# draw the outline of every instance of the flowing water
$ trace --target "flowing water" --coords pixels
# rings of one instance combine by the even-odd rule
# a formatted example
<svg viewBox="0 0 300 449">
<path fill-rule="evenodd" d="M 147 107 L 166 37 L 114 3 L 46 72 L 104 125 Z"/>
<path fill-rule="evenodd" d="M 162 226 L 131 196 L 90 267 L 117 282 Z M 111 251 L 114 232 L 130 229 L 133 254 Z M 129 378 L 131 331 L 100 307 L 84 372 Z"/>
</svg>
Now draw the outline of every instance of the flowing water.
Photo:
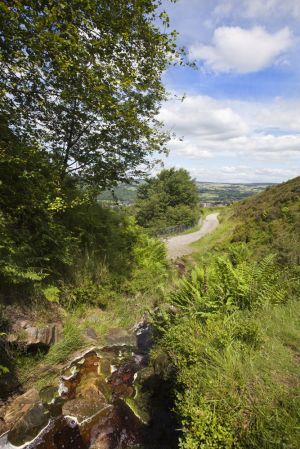
<svg viewBox="0 0 300 449">
<path fill-rule="evenodd" d="M 11 449 L 17 447 L 27 449 L 127 449 L 131 448 L 160 449 L 171 449 L 177 447 L 176 422 L 170 409 L 172 405 L 170 394 L 170 387 L 154 369 L 148 366 L 148 355 L 134 347 L 123 346 L 111 346 L 90 350 L 75 360 L 63 371 L 57 388 L 52 387 L 44 388 L 40 393 L 41 400 L 31 411 L 25 422 L 20 421 L 10 432 L 0 438 L 0 448 Z"/>
</svg>

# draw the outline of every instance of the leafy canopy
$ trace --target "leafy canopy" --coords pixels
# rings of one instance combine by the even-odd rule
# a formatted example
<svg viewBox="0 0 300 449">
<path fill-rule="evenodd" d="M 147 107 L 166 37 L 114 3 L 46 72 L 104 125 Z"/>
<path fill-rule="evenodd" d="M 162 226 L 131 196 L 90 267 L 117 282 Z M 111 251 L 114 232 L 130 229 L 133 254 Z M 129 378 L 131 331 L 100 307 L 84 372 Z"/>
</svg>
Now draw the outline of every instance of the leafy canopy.
<svg viewBox="0 0 300 449">
<path fill-rule="evenodd" d="M 164 12 L 160 13 L 161 0 L 63 0 L 59 2 L 55 0 L 17 0 L 13 2 L 6 1 L 0 2 L 0 42 L 1 48 L 0 71 L 0 110 L 6 117 L 9 127 L 21 137 L 31 142 L 37 142 L 50 153 L 52 161 L 60 168 L 62 179 L 67 174 L 77 175 L 86 182 L 105 187 L 116 181 L 124 180 L 127 176 L 139 173 L 141 164 L 145 164 L 149 154 L 162 152 L 167 137 L 156 118 L 161 101 L 165 99 L 165 90 L 161 82 L 161 75 L 173 58 L 179 56 L 175 42 L 176 32 L 168 33 L 168 17 Z M 165 26 L 160 28 L 159 22 Z"/>
<path fill-rule="evenodd" d="M 197 185 L 188 172 L 184 169 L 178 169 L 172 168 L 163 170 L 155 177 L 149 179 L 138 188 L 137 197 L 137 220 L 140 225 L 147 227 L 161 227 L 175 224 L 186 223 L 190 223 L 196 220 L 196 216 L 195 209 L 199 200 Z"/>
</svg>

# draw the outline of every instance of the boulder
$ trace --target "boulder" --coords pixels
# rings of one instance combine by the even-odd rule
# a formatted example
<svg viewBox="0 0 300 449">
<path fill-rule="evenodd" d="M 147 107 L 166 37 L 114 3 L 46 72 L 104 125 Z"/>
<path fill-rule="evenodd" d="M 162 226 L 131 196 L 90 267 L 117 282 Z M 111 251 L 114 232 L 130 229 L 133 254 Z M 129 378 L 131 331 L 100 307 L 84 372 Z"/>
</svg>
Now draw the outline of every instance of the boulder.
<svg viewBox="0 0 300 449">
<path fill-rule="evenodd" d="M 64 403 L 62 407 L 62 411 L 63 415 L 75 418 L 80 425 L 84 421 L 92 417 L 104 409 L 108 406 L 105 401 L 100 398 L 96 396 L 95 398 L 91 399 L 90 397 L 88 398 L 79 397 L 68 401 Z"/>
<path fill-rule="evenodd" d="M 121 328 L 113 328 L 108 332 L 106 340 L 108 345 L 111 346 L 124 346 L 122 345 L 131 346 L 135 346 L 135 338 L 133 334 Z"/>
<path fill-rule="evenodd" d="M 11 426 L 17 421 L 25 414 L 35 405 L 40 401 L 39 394 L 36 389 L 31 389 L 22 395 L 17 397 L 11 402 L 6 411 L 4 418 L 5 423 L 9 426 Z"/>
<path fill-rule="evenodd" d="M 89 328 L 85 329 L 84 333 L 85 337 L 91 340 L 97 340 L 97 335 L 93 328 Z"/>
<path fill-rule="evenodd" d="M 30 408 L 14 425 L 8 434 L 8 441 L 12 444 L 16 446 L 20 446 L 24 444 L 33 440 L 39 433 L 48 423 L 49 419 L 49 413 L 44 407 L 41 403 L 37 403 Z"/>
<path fill-rule="evenodd" d="M 136 339 L 136 344 L 139 351 L 144 354 L 147 354 L 151 348 L 153 344 L 153 328 L 151 324 L 145 320 L 142 321 L 136 325 L 135 329 Z"/>
<path fill-rule="evenodd" d="M 43 327 L 34 326 L 31 322 L 23 320 L 17 320 L 12 327 L 12 332 L 8 334 L 7 339 L 10 343 L 22 343 L 27 349 L 31 349 L 41 347 L 48 347 L 52 345 L 58 341 L 62 333 L 62 327 L 61 323 L 51 323 Z"/>
<path fill-rule="evenodd" d="M 15 398 L 8 406 L 5 413 L 4 420 L 7 430 L 9 430 L 8 437 L 8 441 L 14 445 L 19 446 L 35 438 L 42 429 L 47 425 L 49 417 L 48 413 L 42 404 L 37 390 L 31 389 L 24 394 Z"/>
<path fill-rule="evenodd" d="M 50 324 L 45 327 L 40 328 L 31 326 L 24 329 L 27 335 L 26 342 L 27 347 L 38 346 L 50 346 L 58 341 L 61 334 L 62 328 L 60 324 L 54 323 L 55 324 Z"/>
</svg>

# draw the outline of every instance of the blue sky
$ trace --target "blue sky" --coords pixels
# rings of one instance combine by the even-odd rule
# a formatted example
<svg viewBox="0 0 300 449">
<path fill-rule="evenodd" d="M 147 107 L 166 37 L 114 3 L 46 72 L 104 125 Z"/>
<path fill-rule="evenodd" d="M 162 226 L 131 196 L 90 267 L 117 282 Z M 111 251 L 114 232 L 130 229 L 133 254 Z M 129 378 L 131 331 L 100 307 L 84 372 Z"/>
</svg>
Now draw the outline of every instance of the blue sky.
<svg viewBox="0 0 300 449">
<path fill-rule="evenodd" d="M 169 144 L 170 155 L 165 161 L 165 166 L 186 167 L 198 180 L 220 182 L 280 182 L 300 175 L 300 33 L 300 0 L 178 0 L 176 4 L 166 1 L 164 5 L 170 17 L 170 26 L 179 32 L 178 43 L 187 47 L 190 60 L 197 61 L 197 71 L 187 67 L 172 67 L 164 75 L 164 81 L 170 94 L 170 100 L 162 107 L 160 118 L 164 121 L 166 128 L 176 133 L 177 137 L 172 139 Z M 179 100 L 185 94 L 184 101 Z"/>
</svg>

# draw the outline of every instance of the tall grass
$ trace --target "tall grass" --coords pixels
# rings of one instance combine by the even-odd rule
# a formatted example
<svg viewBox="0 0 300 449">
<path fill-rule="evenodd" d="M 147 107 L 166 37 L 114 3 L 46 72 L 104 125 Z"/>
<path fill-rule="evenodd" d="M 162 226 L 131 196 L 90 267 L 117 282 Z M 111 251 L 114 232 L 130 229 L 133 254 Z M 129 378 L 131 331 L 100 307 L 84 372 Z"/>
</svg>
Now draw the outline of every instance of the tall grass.
<svg viewBox="0 0 300 449">
<path fill-rule="evenodd" d="M 172 326 L 163 338 L 163 346 L 174 364 L 178 377 L 177 410 L 182 419 L 184 436 L 180 446 L 185 449 L 204 448 L 222 448 L 281 449 L 285 448 L 298 449 L 300 438 L 299 428 L 300 408 L 300 354 L 298 349 L 300 334 L 300 302 L 293 302 L 287 305 L 269 306 L 255 313 L 237 312 L 229 317 L 220 317 L 208 320 L 206 324 L 200 324 L 198 320 L 185 317 Z"/>
</svg>

